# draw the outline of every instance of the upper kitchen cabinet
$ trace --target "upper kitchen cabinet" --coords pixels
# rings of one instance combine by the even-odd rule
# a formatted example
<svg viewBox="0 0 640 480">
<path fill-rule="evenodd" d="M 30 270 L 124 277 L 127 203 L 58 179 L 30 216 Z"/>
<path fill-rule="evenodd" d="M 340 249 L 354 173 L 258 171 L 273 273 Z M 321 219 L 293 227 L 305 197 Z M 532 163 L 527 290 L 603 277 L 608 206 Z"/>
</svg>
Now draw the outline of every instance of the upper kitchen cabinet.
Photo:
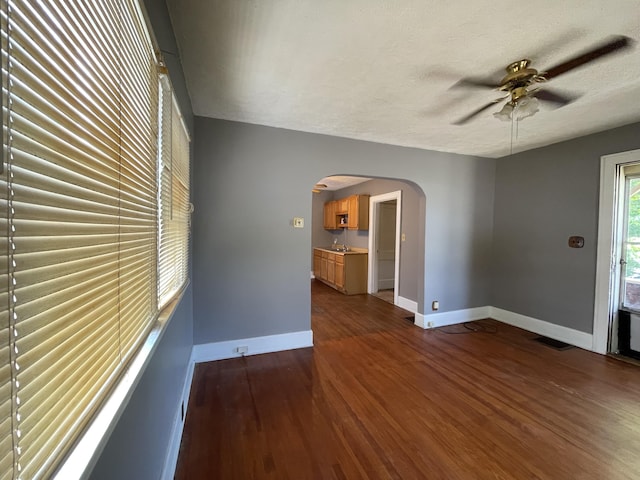
<svg viewBox="0 0 640 480">
<path fill-rule="evenodd" d="M 348 229 L 357 230 L 368 230 L 369 226 L 369 195 L 353 195 L 348 198 Z"/>
<path fill-rule="evenodd" d="M 338 228 L 336 224 L 337 220 L 335 211 L 336 203 L 335 201 L 329 201 L 324 204 L 324 229 L 334 230 Z"/>
<path fill-rule="evenodd" d="M 342 228 L 347 228 L 351 230 L 368 230 L 369 195 L 352 195 L 352 196 L 328 202 L 324 204 L 324 228 L 331 230 Z"/>
<path fill-rule="evenodd" d="M 347 215 L 349 211 L 349 204 L 350 196 L 349 198 L 345 198 L 336 200 L 334 201 L 336 205 L 335 209 L 335 213 L 339 215 Z"/>
</svg>

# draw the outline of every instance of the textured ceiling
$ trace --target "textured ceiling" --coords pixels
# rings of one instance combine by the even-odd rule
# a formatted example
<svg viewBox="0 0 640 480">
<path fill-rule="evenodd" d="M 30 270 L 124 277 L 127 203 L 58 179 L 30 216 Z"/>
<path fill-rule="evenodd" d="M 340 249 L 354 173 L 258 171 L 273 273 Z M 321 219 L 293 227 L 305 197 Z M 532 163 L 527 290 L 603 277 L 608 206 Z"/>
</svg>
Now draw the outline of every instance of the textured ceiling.
<svg viewBox="0 0 640 480">
<path fill-rule="evenodd" d="M 345 176 L 336 175 L 332 176 L 323 178 L 317 182 L 316 187 L 321 190 L 333 191 L 338 190 L 362 183 L 371 180 L 371 178 L 363 177 Z M 322 185 L 326 185 L 323 188 Z"/>
<path fill-rule="evenodd" d="M 494 76 L 498 82 L 506 65 L 526 56 L 539 71 L 590 48 L 615 33 L 640 39 L 640 0 L 533 0 L 526 2 L 474 0 L 461 1 L 421 0 L 167 0 L 195 114 L 205 116 L 386 143 L 474 155 L 497 157 L 606 129 L 640 121 L 640 48 L 636 47 L 555 78 L 547 86 L 557 91 L 581 95 L 573 104 L 554 110 L 543 105 L 536 115 L 518 122 L 512 138 L 510 125 L 491 116 L 499 107 L 489 109 L 472 122 L 458 127 L 451 123 L 499 96 L 492 90 L 449 89 L 461 76 Z"/>
</svg>

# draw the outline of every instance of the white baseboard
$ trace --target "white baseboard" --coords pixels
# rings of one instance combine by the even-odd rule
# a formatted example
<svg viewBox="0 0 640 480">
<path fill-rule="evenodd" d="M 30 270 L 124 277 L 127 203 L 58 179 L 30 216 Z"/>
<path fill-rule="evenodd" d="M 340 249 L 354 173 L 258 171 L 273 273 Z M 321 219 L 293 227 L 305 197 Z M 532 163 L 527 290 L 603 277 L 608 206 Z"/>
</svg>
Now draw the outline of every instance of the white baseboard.
<svg viewBox="0 0 640 480">
<path fill-rule="evenodd" d="M 490 317 L 490 307 L 475 307 L 477 308 L 466 309 L 447 312 L 435 313 L 431 313 L 427 315 L 423 315 L 420 326 L 423 328 L 433 328 L 457 324 L 482 319 Z M 416 323 L 418 326 L 417 317 L 416 317 Z"/>
<path fill-rule="evenodd" d="M 490 307 L 490 317 L 504 323 L 518 327 L 537 334 L 545 336 L 588 350 L 593 350 L 593 335 L 566 327 L 554 324 L 494 307 Z"/>
<path fill-rule="evenodd" d="M 243 355 L 253 355 L 300 348 L 313 347 L 313 332 L 309 330 L 282 334 L 226 341 L 194 345 L 192 356 L 192 360 L 196 363 L 219 360 L 244 356 L 236 350 L 239 347 L 247 347 L 247 352 Z"/>
<path fill-rule="evenodd" d="M 174 478 L 183 431 L 184 421 L 186 417 L 194 370 L 194 363 L 191 358 L 188 365 L 181 396 L 174 419 L 170 441 L 161 476 L 161 480 L 171 480 Z"/>
<path fill-rule="evenodd" d="M 401 296 L 398 296 L 398 302 L 397 306 L 404 309 L 409 311 L 415 314 L 417 312 L 418 306 L 417 302 L 414 301 Z"/>
<path fill-rule="evenodd" d="M 416 313 L 415 324 L 423 328 L 433 328 L 462 323 L 487 318 L 492 318 L 506 324 L 512 325 L 537 334 L 545 336 L 588 350 L 593 350 L 593 336 L 590 334 L 530 317 L 490 306 L 425 315 Z"/>
</svg>

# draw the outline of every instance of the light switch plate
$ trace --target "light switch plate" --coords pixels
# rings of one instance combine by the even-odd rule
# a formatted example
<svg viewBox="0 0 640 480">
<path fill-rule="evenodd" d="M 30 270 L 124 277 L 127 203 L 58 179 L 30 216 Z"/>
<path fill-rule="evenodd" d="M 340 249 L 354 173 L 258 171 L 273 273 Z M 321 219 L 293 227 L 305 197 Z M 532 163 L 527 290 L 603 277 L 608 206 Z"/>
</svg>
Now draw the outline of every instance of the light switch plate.
<svg viewBox="0 0 640 480">
<path fill-rule="evenodd" d="M 300 217 L 294 217 L 293 220 L 293 224 L 294 228 L 304 228 L 304 218 Z"/>
</svg>

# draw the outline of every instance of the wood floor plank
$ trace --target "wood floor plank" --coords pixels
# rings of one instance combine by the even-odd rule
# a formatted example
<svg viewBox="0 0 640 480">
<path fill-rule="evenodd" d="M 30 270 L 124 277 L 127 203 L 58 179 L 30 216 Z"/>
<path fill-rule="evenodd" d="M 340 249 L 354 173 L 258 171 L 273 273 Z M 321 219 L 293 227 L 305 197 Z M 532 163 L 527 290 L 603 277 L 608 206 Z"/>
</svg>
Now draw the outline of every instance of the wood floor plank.
<svg viewBox="0 0 640 480">
<path fill-rule="evenodd" d="M 407 312 L 369 295 L 345 296 L 320 283 L 312 282 L 312 326 L 315 346 L 311 348 L 198 364 L 195 373 L 176 473 L 176 479 L 550 479 L 640 479 L 640 367 L 576 348 L 558 351 L 534 341 L 534 334 L 487 319 L 465 326 L 459 325 L 423 331 L 406 320 Z"/>
</svg>

